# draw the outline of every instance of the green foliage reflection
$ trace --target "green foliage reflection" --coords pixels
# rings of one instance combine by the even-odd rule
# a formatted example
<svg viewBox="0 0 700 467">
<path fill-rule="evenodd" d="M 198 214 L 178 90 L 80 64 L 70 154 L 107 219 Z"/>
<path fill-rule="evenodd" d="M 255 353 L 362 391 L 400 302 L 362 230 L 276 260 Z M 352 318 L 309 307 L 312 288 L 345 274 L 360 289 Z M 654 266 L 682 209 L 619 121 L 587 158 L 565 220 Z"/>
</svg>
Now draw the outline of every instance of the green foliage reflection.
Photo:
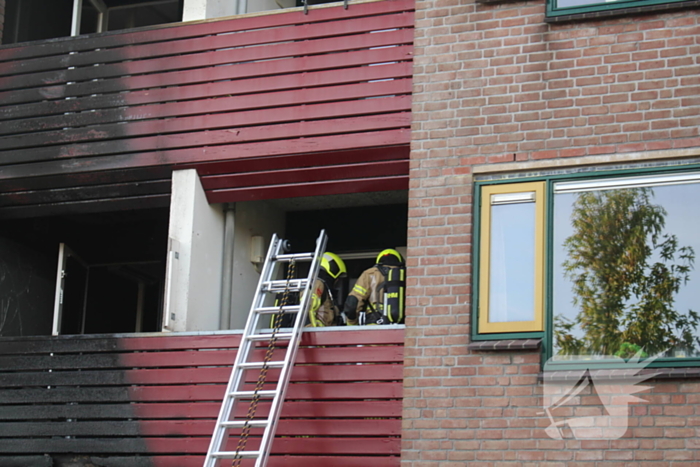
<svg viewBox="0 0 700 467">
<path fill-rule="evenodd" d="M 652 204 L 653 191 L 650 187 L 579 193 L 573 207 L 572 220 L 574 232 L 563 244 L 567 257 L 563 264 L 564 275 L 571 280 L 574 294 L 573 300 L 579 311 L 573 321 L 561 315 L 555 316 L 554 331 L 555 346 L 560 355 L 614 355 L 628 359 L 641 349 L 650 355 L 661 355 L 673 349 L 683 349 L 689 353 L 695 349 L 697 328 L 700 323 L 700 316 L 691 309 L 686 313 L 679 313 L 674 306 L 675 295 L 688 280 L 694 265 L 695 254 L 692 246 L 679 246 L 676 235 L 664 233 L 666 210 L 661 206 Z"/>
</svg>

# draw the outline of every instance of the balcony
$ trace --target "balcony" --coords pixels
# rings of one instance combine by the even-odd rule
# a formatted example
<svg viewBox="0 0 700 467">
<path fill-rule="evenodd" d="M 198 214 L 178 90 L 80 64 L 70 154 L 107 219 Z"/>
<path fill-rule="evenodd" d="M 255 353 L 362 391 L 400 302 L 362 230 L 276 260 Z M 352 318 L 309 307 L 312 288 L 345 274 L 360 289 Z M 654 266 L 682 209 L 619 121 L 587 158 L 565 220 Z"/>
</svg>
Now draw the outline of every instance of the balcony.
<svg viewBox="0 0 700 467">
<path fill-rule="evenodd" d="M 203 462 L 241 335 L 236 332 L 0 338 L 0 465 L 18 467 L 94 465 L 116 467 L 200 467 Z M 304 332 L 269 464 L 273 467 L 348 467 L 352 466 L 399 467 L 403 368 L 403 329 L 378 326 L 363 331 L 334 329 Z M 253 449 L 261 434 L 253 430 L 248 447 Z M 261 403 L 257 416 L 265 415 L 266 406 Z"/>
<path fill-rule="evenodd" d="M 210 203 L 407 189 L 414 15 L 412 0 L 388 0 L 309 10 L 308 15 L 297 9 L 277 14 L 251 15 L 41 41 L 0 47 L 0 219 L 168 206 L 170 198 L 170 177 L 173 169 L 196 168 Z"/>
</svg>

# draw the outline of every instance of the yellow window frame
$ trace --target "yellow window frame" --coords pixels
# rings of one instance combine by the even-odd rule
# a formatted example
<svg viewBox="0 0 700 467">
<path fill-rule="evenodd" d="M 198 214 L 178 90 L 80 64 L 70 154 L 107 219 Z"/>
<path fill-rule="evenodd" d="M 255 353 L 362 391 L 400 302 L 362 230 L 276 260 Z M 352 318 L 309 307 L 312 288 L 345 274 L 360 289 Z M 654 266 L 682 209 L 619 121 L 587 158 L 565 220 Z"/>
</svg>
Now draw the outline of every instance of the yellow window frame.
<svg viewBox="0 0 700 467">
<path fill-rule="evenodd" d="M 545 182 L 527 182 L 521 183 L 481 186 L 481 206 L 480 243 L 478 329 L 479 334 L 488 333 L 536 332 L 544 330 L 545 243 Z M 534 319 L 530 321 L 489 322 L 489 316 L 491 249 L 491 218 L 492 196 L 502 194 L 521 194 L 534 193 L 535 208 L 534 283 Z"/>
</svg>

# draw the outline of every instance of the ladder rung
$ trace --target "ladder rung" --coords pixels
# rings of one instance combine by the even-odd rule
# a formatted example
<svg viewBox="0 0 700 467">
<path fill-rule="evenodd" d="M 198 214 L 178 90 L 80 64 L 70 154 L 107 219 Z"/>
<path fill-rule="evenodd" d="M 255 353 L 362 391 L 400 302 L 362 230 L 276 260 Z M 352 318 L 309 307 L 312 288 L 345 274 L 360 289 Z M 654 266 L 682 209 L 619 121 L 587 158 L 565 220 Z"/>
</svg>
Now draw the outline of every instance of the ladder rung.
<svg viewBox="0 0 700 467">
<path fill-rule="evenodd" d="M 312 260 L 314 257 L 314 253 L 313 252 L 309 253 L 287 254 L 282 254 L 278 255 L 273 259 L 276 261 L 289 261 L 293 260 L 297 261 Z"/>
<path fill-rule="evenodd" d="M 247 422 L 250 427 L 257 428 L 261 428 L 267 426 L 269 423 L 267 419 L 260 419 L 256 420 L 252 420 L 248 421 L 242 420 L 222 422 L 220 426 L 224 428 L 240 428 L 244 427 Z"/>
<path fill-rule="evenodd" d="M 249 341 L 269 341 L 273 334 L 254 334 L 246 337 Z M 275 335 L 278 340 L 289 340 L 294 337 L 294 333 L 278 333 Z"/>
<path fill-rule="evenodd" d="M 307 279 L 293 279 L 291 280 L 279 280 L 267 281 L 262 284 L 262 291 L 281 292 L 288 290 L 292 292 L 296 291 L 300 291 L 304 289 L 307 283 Z"/>
<path fill-rule="evenodd" d="M 235 391 L 228 394 L 232 397 L 245 398 L 251 398 L 255 395 L 255 391 Z M 273 398 L 278 394 L 278 390 L 261 390 L 256 393 L 262 398 Z"/>
<path fill-rule="evenodd" d="M 260 451 L 241 451 L 237 453 L 234 451 L 222 451 L 218 452 L 214 452 L 211 456 L 218 458 L 228 458 L 232 459 L 238 457 L 246 459 L 255 458 L 260 457 Z"/>
<path fill-rule="evenodd" d="M 241 363 L 239 366 L 244 369 L 251 369 L 262 368 L 266 362 L 258 361 L 256 362 L 249 362 Z M 266 363 L 269 368 L 280 368 L 284 366 L 285 361 L 270 361 Z"/>
<path fill-rule="evenodd" d="M 260 307 L 255 309 L 256 312 L 260 314 L 275 314 L 280 312 L 280 306 L 271 306 L 269 307 Z M 294 313 L 299 312 L 301 308 L 300 305 L 286 305 L 282 307 L 282 313 Z"/>
</svg>

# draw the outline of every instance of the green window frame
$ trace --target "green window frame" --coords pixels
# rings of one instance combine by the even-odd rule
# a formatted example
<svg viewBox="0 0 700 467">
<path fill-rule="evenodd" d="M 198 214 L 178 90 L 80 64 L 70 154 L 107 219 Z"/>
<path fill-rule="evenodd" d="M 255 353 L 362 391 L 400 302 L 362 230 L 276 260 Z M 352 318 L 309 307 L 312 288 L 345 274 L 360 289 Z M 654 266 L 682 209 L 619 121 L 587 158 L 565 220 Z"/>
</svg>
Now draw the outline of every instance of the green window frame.
<svg viewBox="0 0 700 467">
<path fill-rule="evenodd" d="M 553 18 L 564 16 L 579 15 L 584 16 L 589 13 L 608 12 L 613 12 L 616 10 L 636 8 L 637 9 L 643 9 L 646 7 L 654 7 L 658 5 L 679 3 L 688 0 L 547 0 L 546 5 L 546 16 Z"/>
<path fill-rule="evenodd" d="M 688 199 L 700 199 L 700 165 L 637 167 L 612 171 L 592 170 L 517 178 L 497 178 L 475 182 L 475 200 L 476 212 L 474 230 L 475 261 L 472 341 L 542 338 L 543 361 L 548 361 L 548 367 L 564 370 L 578 367 L 569 355 L 611 355 L 629 359 L 636 355 L 657 357 L 650 367 L 677 367 L 700 366 L 700 258 L 695 262 L 695 256 L 700 254 L 700 209 L 696 215 Z M 528 202 L 523 193 L 533 193 L 531 201 L 537 206 L 535 242 L 532 247 L 536 259 L 524 267 L 536 280 L 530 282 L 539 311 L 532 320 L 489 319 L 494 314 L 493 283 L 503 279 L 494 279 L 493 264 L 499 264 L 492 241 L 499 227 L 494 219 L 495 206 L 502 204 Z M 591 289 L 585 282 L 602 270 L 600 264 L 571 258 L 587 257 L 586 240 L 592 238 L 613 239 L 594 251 L 622 248 L 616 268 L 598 276 L 600 287 L 613 287 L 608 282 L 619 284 L 623 275 L 614 272 L 632 270 L 621 289 Z M 596 336 L 594 330 L 607 318 L 617 323 L 607 335 Z M 619 294 L 617 305 L 609 308 L 607 302 L 595 302 L 592 297 L 617 296 L 609 290 Z M 518 230 L 517 217 L 509 210 L 507 230 Z M 600 308 L 611 312 L 599 312 L 598 322 L 585 313 Z M 637 343 L 649 348 L 666 345 L 648 355 Z M 513 264 L 500 264 L 501 270 L 514 269 Z M 674 329 L 674 335 L 661 332 L 662 328 Z M 572 321 L 575 325 L 572 332 L 565 331 Z M 664 316 L 659 318 L 643 320 L 643 316 Z M 624 259 L 636 254 L 635 259 L 625 263 Z M 607 367 L 604 359 L 599 361 L 601 369 Z M 602 219 L 597 225 L 592 219 Z"/>
</svg>

